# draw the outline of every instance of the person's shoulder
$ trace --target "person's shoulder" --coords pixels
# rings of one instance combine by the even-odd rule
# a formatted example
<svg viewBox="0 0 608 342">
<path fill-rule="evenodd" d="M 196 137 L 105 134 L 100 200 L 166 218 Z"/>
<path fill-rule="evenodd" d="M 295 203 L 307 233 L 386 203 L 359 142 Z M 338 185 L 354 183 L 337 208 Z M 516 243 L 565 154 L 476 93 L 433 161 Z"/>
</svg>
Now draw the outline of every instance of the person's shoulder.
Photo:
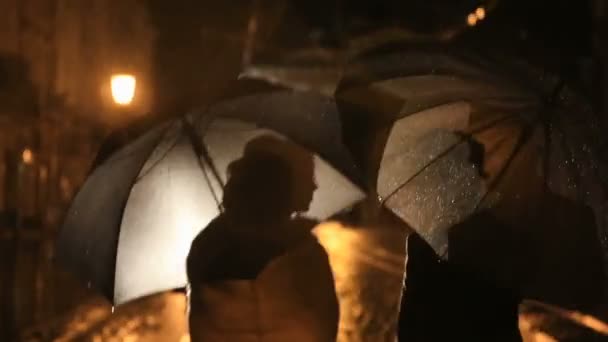
<svg viewBox="0 0 608 342">
<path fill-rule="evenodd" d="M 207 226 L 207 228 L 217 228 L 229 226 L 229 223 L 230 219 L 227 215 L 223 214 L 220 214 L 212 220 L 210 222 Z"/>
<path fill-rule="evenodd" d="M 320 243 L 315 234 L 313 234 L 313 230 L 320 222 L 311 219 L 305 218 L 297 218 L 290 221 L 289 225 L 288 230 L 290 237 L 291 243 L 294 247 L 297 246 L 317 246 L 322 248 Z"/>
<path fill-rule="evenodd" d="M 229 224 L 226 219 L 223 215 L 219 215 L 203 228 L 201 230 L 193 240 L 191 247 L 191 253 L 196 251 L 202 248 L 204 249 L 203 245 L 207 246 L 208 245 L 216 243 L 215 240 L 219 239 L 223 236 L 229 234 L 229 230 L 225 228 L 230 225 Z"/>
<path fill-rule="evenodd" d="M 205 265 L 206 265 L 219 253 L 226 247 L 226 242 L 233 240 L 228 236 L 230 233 L 229 229 L 225 229 L 228 224 L 226 219 L 223 215 L 219 215 L 203 228 L 192 241 L 187 259 L 187 271 L 190 277 L 196 277 L 196 275 L 206 271 Z"/>
<path fill-rule="evenodd" d="M 226 230 L 225 229 L 225 228 L 230 226 L 230 219 L 225 215 L 221 214 L 209 222 L 205 228 L 201 230 L 201 235 L 203 234 L 207 235 L 212 234 Z"/>
</svg>

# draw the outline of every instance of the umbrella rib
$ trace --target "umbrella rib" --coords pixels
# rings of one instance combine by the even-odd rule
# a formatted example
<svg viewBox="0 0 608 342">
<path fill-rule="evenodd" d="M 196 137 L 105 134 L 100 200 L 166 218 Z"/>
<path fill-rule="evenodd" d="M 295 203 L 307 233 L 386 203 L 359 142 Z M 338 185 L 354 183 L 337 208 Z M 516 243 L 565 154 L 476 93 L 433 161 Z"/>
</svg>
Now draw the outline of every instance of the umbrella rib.
<svg viewBox="0 0 608 342">
<path fill-rule="evenodd" d="M 513 114 L 507 114 L 487 124 L 470 131 L 469 131 L 467 135 L 460 138 L 459 141 L 450 146 L 445 150 L 440 153 L 437 157 L 427 163 L 419 170 L 411 176 L 403 183 L 395 189 L 382 199 L 381 203 L 383 204 L 402 189 L 434 163 L 438 160 L 446 156 L 462 143 L 466 142 L 468 137 L 473 134 L 480 133 L 486 130 L 490 129 L 499 124 L 513 117 Z"/>
<path fill-rule="evenodd" d="M 554 127 L 560 132 L 563 137 L 561 140 L 561 144 L 563 149 L 568 152 L 571 160 L 575 160 L 575 155 L 573 149 L 571 148 L 571 144 L 568 144 L 568 141 L 566 133 L 563 129 L 559 124 L 555 123 Z M 574 172 L 573 175 L 575 177 L 576 181 L 577 184 L 581 184 L 581 180 L 582 178 L 579 172 Z"/>
<path fill-rule="evenodd" d="M 559 124 L 556 119 L 553 126 L 560 132 L 563 137 L 560 142 L 563 149 L 568 152 L 572 161 L 575 159 L 575 155 L 574 151 L 571 146 L 568 142 L 568 136 L 563 128 Z M 552 92 L 551 96 L 548 101 L 550 105 L 554 106 L 560 93 L 565 87 L 566 85 L 564 80 L 560 80 L 560 81 Z M 579 172 L 574 172 L 574 176 L 578 185 L 581 183 L 581 176 Z M 547 182 L 549 177 L 546 175 L 545 183 L 548 184 Z M 550 147 L 548 144 L 548 150 Z M 549 136 L 549 133 L 546 134 Z M 549 153 L 546 154 L 549 156 Z"/>
<path fill-rule="evenodd" d="M 528 139 L 531 135 L 529 129 L 524 128 L 519 137 L 517 143 L 515 147 L 509 156 L 504 166 L 494 180 L 490 184 L 487 190 L 477 203 L 473 211 L 477 211 L 480 206 L 489 195 L 498 185 L 502 180 L 506 174 L 507 171 L 511 165 L 518 153 L 525 145 L 529 141 Z"/>
<path fill-rule="evenodd" d="M 137 177 L 134 183 L 135 184 L 138 182 L 152 171 L 160 162 L 162 160 L 174 149 L 178 142 L 178 140 L 176 139 L 171 145 L 163 154 L 160 158 L 156 161 L 142 174 Z M 169 131 L 169 129 L 167 129 L 167 130 L 159 140 L 159 142 L 162 141 Z"/>
<path fill-rule="evenodd" d="M 488 123 L 485 125 L 481 125 L 478 127 L 467 132 L 467 135 L 472 135 L 484 132 L 485 131 L 492 128 L 497 125 L 514 117 L 514 114 L 506 114 L 502 116 L 493 121 Z"/>
<path fill-rule="evenodd" d="M 426 110 L 431 110 L 435 108 L 461 101 L 465 102 L 470 103 L 477 101 L 483 102 L 484 105 L 491 108 L 497 108 L 502 107 L 495 101 L 504 101 L 504 102 L 520 100 L 525 100 L 525 98 L 521 98 L 515 97 L 514 98 L 508 97 L 488 96 L 490 97 L 478 98 L 466 98 L 457 100 L 443 101 L 431 102 L 429 104 L 419 107 L 414 110 L 404 110 L 400 111 L 400 115 L 399 119 L 403 119 L 403 118 L 416 115 Z M 518 105 L 517 109 L 522 109 L 531 107 L 534 104 L 530 103 L 526 103 Z M 506 116 L 512 116 L 515 114 L 509 114 Z M 399 98 L 399 100 L 406 101 L 402 98 Z"/>
<path fill-rule="evenodd" d="M 207 175 L 206 169 L 203 164 L 200 158 L 197 157 L 197 163 L 198 163 L 202 173 L 208 186 L 218 209 L 220 213 L 221 212 L 223 211 L 221 201 L 213 188 L 213 186 L 210 179 L 208 173 Z"/>
<path fill-rule="evenodd" d="M 511 154 L 507 160 L 504 166 L 494 180 L 488 187 L 488 189 L 476 205 L 474 211 L 478 210 L 480 206 L 489 195 L 498 185 L 503 178 L 518 152 L 523 148 L 528 141 L 528 139 L 531 135 L 531 130 L 527 126 L 518 139 L 517 143 Z M 543 122 L 545 129 L 545 142 L 547 150 L 543 159 L 544 176 L 543 174 L 544 183 L 543 187 L 546 189 L 549 171 L 549 167 L 550 149 L 551 139 L 549 131 L 550 121 Z M 550 103 L 553 103 L 555 98 L 561 89 L 562 87 L 561 82 L 554 90 L 550 98 Z M 533 123 L 533 126 L 542 120 L 542 115 L 539 114 L 537 122 Z"/>
<path fill-rule="evenodd" d="M 487 155 L 491 155 L 497 151 L 505 144 L 508 139 L 508 137 L 503 137 L 503 138 L 499 140 L 490 147 L 492 148 L 489 148 L 486 154 Z"/>
<path fill-rule="evenodd" d="M 519 83 L 510 83 L 510 86 L 498 88 L 508 92 L 509 96 L 498 96 L 498 95 L 469 99 L 473 101 L 478 100 L 494 100 L 499 99 L 532 100 L 537 97 L 533 97 L 524 95 L 524 92 L 519 92 L 515 89 L 522 87 L 537 94 L 537 91 Z M 362 87 L 364 89 L 374 88 L 382 91 L 382 87 L 381 83 L 392 82 L 396 83 L 401 81 L 404 79 L 410 79 L 418 77 L 424 77 L 429 76 L 429 72 L 424 71 L 419 73 L 414 73 L 400 76 L 396 78 L 376 80 L 371 83 L 373 84 Z M 433 71 L 433 76 L 454 78 L 459 81 L 468 82 L 474 82 L 479 81 L 478 76 L 466 75 L 455 75 L 447 71 L 445 72 L 441 72 Z M 497 80 L 484 80 L 480 83 L 487 84 L 495 84 Z"/>
<path fill-rule="evenodd" d="M 203 160 L 208 164 L 207 166 L 211 171 L 211 172 L 220 186 L 220 188 L 224 186 L 217 170 L 211 159 L 202 139 L 195 131 L 191 124 L 187 120 L 186 118 L 183 118 L 183 126 L 190 141 L 194 151 L 197 156 L 197 162 L 204 176 L 219 211 L 222 212 L 222 205 L 218 195 L 215 191 L 206 170 Z"/>
<path fill-rule="evenodd" d="M 204 158 L 208 165 L 214 177 L 222 189 L 224 186 L 221 177 L 211 157 L 203 139 L 203 137 L 196 133 L 196 131 L 191 124 L 190 128 L 195 135 L 199 138 L 201 151 L 202 153 L 202 158 Z M 204 129 L 206 134 L 206 132 L 209 127 L 208 124 Z M 209 121 L 210 122 L 214 121 L 212 117 Z M 220 206 L 221 208 L 221 203 Z"/>
<path fill-rule="evenodd" d="M 571 158 L 574 158 L 574 152 L 572 148 L 572 144 L 567 143 L 569 142 L 568 136 L 564 130 L 560 125 L 556 123 L 553 127 L 556 127 L 563 136 L 562 143 L 566 150 L 569 150 Z M 592 150 L 591 149 L 592 158 L 597 152 L 597 144 L 593 141 L 593 137 L 589 137 L 589 143 Z M 595 176 L 600 178 L 598 169 L 594 167 L 591 167 Z M 580 174 L 576 173 L 575 174 L 579 183 L 582 178 Z M 608 191 L 606 187 L 602 182 L 601 187 L 603 191 Z M 588 159 L 591 156 L 587 156 Z"/>
<path fill-rule="evenodd" d="M 549 115 L 544 115 L 540 114 L 539 117 L 543 121 L 545 140 L 544 142 L 546 151 L 543 157 L 543 190 L 546 194 L 549 190 L 550 166 L 551 151 L 552 139 L 551 133 L 552 121 L 553 116 Z M 554 110 L 557 97 L 565 85 L 564 81 L 561 78 L 558 83 L 547 100 L 546 99 L 547 107 L 545 110 Z M 573 151 L 569 151 L 572 158 L 574 156 Z M 566 143 L 565 150 L 569 150 L 569 149 Z M 561 143 L 564 143 L 563 139 Z"/>
<path fill-rule="evenodd" d="M 548 192 L 549 181 L 550 175 L 550 167 L 551 149 L 552 139 L 550 129 L 551 131 L 551 123 L 550 118 L 544 122 L 543 128 L 544 127 L 544 131 L 545 154 L 543 157 L 543 190 L 545 193 Z"/>
<path fill-rule="evenodd" d="M 195 139 L 191 142 L 197 155 L 197 161 L 207 184 L 220 213 L 224 211 L 224 207 L 222 206 L 222 202 L 219 197 L 213 189 L 213 186 L 209 177 L 201 160 L 202 157 L 207 163 L 215 179 L 222 188 L 224 187 L 218 171 L 210 156 L 202 136 L 196 133 L 197 131 L 194 127 L 202 128 L 204 117 L 203 115 L 198 115 L 192 125 L 188 120 L 184 120 L 191 134 Z M 207 118 L 207 124 L 203 129 L 206 131 L 210 124 L 214 119 L 212 116 Z M 200 113 L 209 113 L 209 105 L 205 109 L 197 111 Z M 201 150 L 197 152 L 197 146 Z M 196 143 L 200 141 L 200 144 Z"/>
<path fill-rule="evenodd" d="M 446 156 L 461 144 L 467 141 L 465 138 L 460 138 L 459 141 L 453 144 L 437 155 L 438 156 L 425 164 L 422 168 L 417 171 L 398 187 L 389 193 L 386 197 L 382 199 L 381 203 L 383 204 L 387 201 L 393 196 L 406 186 L 414 179 L 427 169 L 438 160 Z"/>
</svg>

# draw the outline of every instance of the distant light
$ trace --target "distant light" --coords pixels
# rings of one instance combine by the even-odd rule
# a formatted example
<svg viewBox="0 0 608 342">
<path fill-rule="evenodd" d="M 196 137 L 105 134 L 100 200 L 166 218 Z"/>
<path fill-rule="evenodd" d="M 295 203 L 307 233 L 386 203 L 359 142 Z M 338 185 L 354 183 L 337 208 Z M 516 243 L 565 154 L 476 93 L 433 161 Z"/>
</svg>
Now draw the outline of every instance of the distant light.
<svg viewBox="0 0 608 342">
<path fill-rule="evenodd" d="M 482 7 L 478 7 L 475 12 L 476 17 L 480 20 L 483 20 L 485 18 L 486 14 L 486 12 L 484 8 Z"/>
<path fill-rule="evenodd" d="M 477 24 L 478 18 L 475 13 L 472 13 L 467 16 L 467 23 L 469 26 L 473 26 Z"/>
<path fill-rule="evenodd" d="M 42 166 L 39 171 L 39 176 L 42 181 L 46 181 L 48 178 L 48 168 L 46 166 Z"/>
<path fill-rule="evenodd" d="M 27 148 L 23 150 L 22 155 L 22 159 L 23 163 L 28 165 L 33 163 L 34 158 L 33 153 L 29 148 Z"/>
<path fill-rule="evenodd" d="M 135 93 L 136 83 L 136 79 L 133 75 L 123 74 L 112 75 L 111 82 L 111 86 L 112 96 L 115 103 L 119 105 L 125 106 L 130 104 L 133 100 Z"/>
</svg>

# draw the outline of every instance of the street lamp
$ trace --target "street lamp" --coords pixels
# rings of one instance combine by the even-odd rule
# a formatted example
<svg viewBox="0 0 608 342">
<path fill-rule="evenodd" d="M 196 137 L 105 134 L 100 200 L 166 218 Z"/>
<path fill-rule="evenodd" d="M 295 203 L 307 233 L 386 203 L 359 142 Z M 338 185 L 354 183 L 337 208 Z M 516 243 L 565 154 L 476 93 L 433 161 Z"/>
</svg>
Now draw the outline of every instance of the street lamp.
<svg viewBox="0 0 608 342">
<path fill-rule="evenodd" d="M 33 155 L 33 151 L 28 148 L 27 148 L 22 151 L 22 160 L 24 164 L 29 165 L 33 163 L 34 156 Z"/>
<path fill-rule="evenodd" d="M 136 80 L 135 76 L 128 74 L 116 74 L 111 77 L 111 90 L 113 101 L 118 105 L 122 106 L 126 106 L 131 104 L 135 95 L 136 84 Z"/>
<path fill-rule="evenodd" d="M 470 26 L 474 26 L 477 24 L 486 17 L 486 12 L 485 8 L 481 7 L 479 7 L 475 9 L 475 11 L 469 14 L 466 19 L 468 25 Z"/>
</svg>

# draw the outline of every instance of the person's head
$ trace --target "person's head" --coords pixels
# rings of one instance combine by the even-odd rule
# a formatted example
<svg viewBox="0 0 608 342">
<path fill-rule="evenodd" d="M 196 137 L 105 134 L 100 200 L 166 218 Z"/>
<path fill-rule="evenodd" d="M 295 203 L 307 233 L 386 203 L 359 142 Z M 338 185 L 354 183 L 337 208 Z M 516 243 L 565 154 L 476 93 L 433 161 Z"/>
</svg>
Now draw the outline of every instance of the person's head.
<svg viewBox="0 0 608 342">
<path fill-rule="evenodd" d="M 245 215 L 252 219 L 267 220 L 287 217 L 294 212 L 307 211 L 316 187 L 314 180 L 314 166 L 312 155 L 303 149 L 289 142 L 270 136 L 261 136 L 250 141 L 245 148 L 243 156 L 229 165 L 228 169 L 229 177 L 224 192 L 223 204 L 226 210 L 239 215 Z"/>
</svg>

